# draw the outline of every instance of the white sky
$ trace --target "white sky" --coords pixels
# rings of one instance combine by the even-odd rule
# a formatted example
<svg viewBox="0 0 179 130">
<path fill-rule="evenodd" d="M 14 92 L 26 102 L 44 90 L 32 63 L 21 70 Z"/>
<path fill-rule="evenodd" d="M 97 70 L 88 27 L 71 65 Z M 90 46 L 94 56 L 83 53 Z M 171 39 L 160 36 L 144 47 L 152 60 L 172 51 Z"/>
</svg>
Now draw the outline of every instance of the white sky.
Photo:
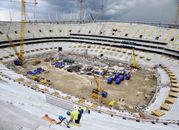
<svg viewBox="0 0 179 130">
<path fill-rule="evenodd" d="M 127 22 L 142 22 L 173 23 L 175 19 L 176 9 L 176 0 L 84 0 L 83 7 L 84 5 L 84 19 L 89 20 L 91 20 L 91 16 L 95 17 L 99 20 L 107 20 Z M 79 0 L 37 0 L 38 4 L 35 9 L 33 4 L 26 3 L 26 19 L 29 20 L 34 20 L 34 12 L 35 14 L 35 19 L 38 20 L 44 20 L 48 21 L 59 20 L 79 20 Z M 19 0 L 0 0 L 0 21 L 9 21 L 11 15 L 12 20 L 15 21 L 20 20 L 20 12 L 21 2 L 7 2 L 10 1 L 21 1 Z M 31 2 L 35 1 L 33 0 L 27 0 L 25 1 Z M 104 6 L 102 6 L 102 2 L 103 4 Z M 101 8 L 103 7 L 103 11 Z"/>
</svg>

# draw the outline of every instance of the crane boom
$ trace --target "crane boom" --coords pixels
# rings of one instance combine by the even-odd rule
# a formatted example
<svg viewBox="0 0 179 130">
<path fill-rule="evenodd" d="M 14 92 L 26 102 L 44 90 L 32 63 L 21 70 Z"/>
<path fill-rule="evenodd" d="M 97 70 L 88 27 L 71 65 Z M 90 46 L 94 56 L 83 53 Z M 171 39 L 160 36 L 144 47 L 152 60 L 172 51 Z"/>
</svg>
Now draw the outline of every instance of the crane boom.
<svg viewBox="0 0 179 130">
<path fill-rule="evenodd" d="M 9 43 L 13 49 L 15 53 L 19 60 L 19 57 L 20 59 L 19 53 L 16 47 L 12 42 L 12 39 L 8 34 L 7 37 Z"/>
<path fill-rule="evenodd" d="M 174 24 L 174 25 L 176 28 L 179 21 L 179 0 L 176 0 L 176 7 L 177 5 L 176 10 L 176 14 Z"/>
<path fill-rule="evenodd" d="M 142 68 L 137 64 L 135 50 L 134 52 L 134 47 L 132 50 L 133 60 L 133 64 L 131 64 L 131 67 L 133 67 L 137 69 L 138 69 Z"/>
<path fill-rule="evenodd" d="M 135 66 L 137 64 L 136 59 L 136 55 L 134 49 L 134 47 L 132 50 L 134 62 Z"/>
<path fill-rule="evenodd" d="M 98 78 L 95 74 L 94 77 L 96 84 L 97 87 L 94 89 L 93 90 L 91 96 L 93 99 L 98 100 L 96 99 L 100 100 L 102 97 L 105 98 L 107 97 L 107 92 L 103 90 L 104 89 L 100 86 L 99 81 L 99 76 Z"/>
<path fill-rule="evenodd" d="M 94 77 L 97 87 L 98 90 L 101 90 L 99 83 L 99 79 L 94 75 Z"/>
</svg>

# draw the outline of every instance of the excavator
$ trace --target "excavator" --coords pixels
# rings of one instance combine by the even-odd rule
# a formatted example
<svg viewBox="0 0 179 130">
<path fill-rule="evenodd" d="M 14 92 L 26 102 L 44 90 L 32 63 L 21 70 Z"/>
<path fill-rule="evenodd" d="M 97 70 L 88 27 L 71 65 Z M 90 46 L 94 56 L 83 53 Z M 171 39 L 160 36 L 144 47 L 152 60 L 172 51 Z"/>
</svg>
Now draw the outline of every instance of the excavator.
<svg viewBox="0 0 179 130">
<path fill-rule="evenodd" d="M 95 74 L 94 77 L 96 84 L 97 88 L 93 89 L 92 92 L 91 97 L 96 100 L 99 99 L 103 98 L 101 97 L 106 98 L 108 93 L 101 88 L 99 84 L 99 79 Z"/>
<path fill-rule="evenodd" d="M 132 52 L 133 58 L 133 62 L 130 66 L 137 69 L 141 69 L 141 67 L 137 64 L 135 51 L 133 47 Z"/>
</svg>

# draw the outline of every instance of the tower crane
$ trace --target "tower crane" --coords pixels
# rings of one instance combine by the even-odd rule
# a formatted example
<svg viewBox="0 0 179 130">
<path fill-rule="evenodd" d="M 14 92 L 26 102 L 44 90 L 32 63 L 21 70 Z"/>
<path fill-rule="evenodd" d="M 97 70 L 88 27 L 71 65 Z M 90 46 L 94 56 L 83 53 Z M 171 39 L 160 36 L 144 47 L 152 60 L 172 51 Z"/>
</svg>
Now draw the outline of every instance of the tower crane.
<svg viewBox="0 0 179 130">
<path fill-rule="evenodd" d="M 174 24 L 175 27 L 177 27 L 179 20 L 179 0 L 176 0 L 176 6 L 177 6 L 175 19 Z"/>
<path fill-rule="evenodd" d="M 101 2 L 102 2 L 100 7 L 98 7 L 97 11 L 96 9 L 96 14 L 94 15 L 93 16 L 90 12 L 90 16 L 93 22 L 95 22 L 103 15 L 104 9 L 104 5 L 106 4 L 104 0 L 101 0 Z"/>
<path fill-rule="evenodd" d="M 175 0 L 176 2 L 176 7 L 175 18 L 172 24 L 168 26 L 171 28 L 178 28 L 179 26 L 179 0 Z"/>
<path fill-rule="evenodd" d="M 82 24 L 83 20 L 83 0 L 79 0 L 80 2 L 80 21 Z"/>
<path fill-rule="evenodd" d="M 7 38 L 9 43 L 13 49 L 18 59 L 17 58 L 14 62 L 15 65 L 22 65 L 25 59 L 24 53 L 25 55 L 24 49 L 24 45 L 25 29 L 25 24 L 26 8 L 26 3 L 32 3 L 32 2 L 26 2 L 26 0 L 21 0 L 21 15 L 20 30 L 20 51 L 19 53 L 15 45 L 13 44 L 12 39 L 7 33 Z M 37 0 L 34 0 L 33 4 L 34 2 L 35 6 L 37 4 Z M 16 2 L 18 1 L 14 1 L 12 2 Z"/>
</svg>

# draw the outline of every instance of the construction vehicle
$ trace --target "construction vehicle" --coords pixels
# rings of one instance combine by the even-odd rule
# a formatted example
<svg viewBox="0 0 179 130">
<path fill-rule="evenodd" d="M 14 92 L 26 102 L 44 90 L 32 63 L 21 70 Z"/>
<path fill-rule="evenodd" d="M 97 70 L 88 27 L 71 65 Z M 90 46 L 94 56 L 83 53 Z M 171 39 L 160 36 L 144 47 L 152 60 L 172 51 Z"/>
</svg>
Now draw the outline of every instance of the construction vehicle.
<svg viewBox="0 0 179 130">
<path fill-rule="evenodd" d="M 30 78 L 31 79 L 36 81 L 38 78 L 37 76 L 29 76 Z"/>
<path fill-rule="evenodd" d="M 96 84 L 97 88 L 93 89 L 92 92 L 91 97 L 96 100 L 98 99 L 105 98 L 107 97 L 108 93 L 101 88 L 99 84 L 99 79 L 95 74 L 94 77 Z"/>
<path fill-rule="evenodd" d="M 141 67 L 137 64 L 135 51 L 133 47 L 132 51 L 133 59 L 133 63 L 129 66 L 137 69 L 141 69 Z"/>
<path fill-rule="evenodd" d="M 42 84 L 47 84 L 48 82 L 46 79 L 42 78 L 40 80 L 41 85 Z"/>
<path fill-rule="evenodd" d="M 114 106 L 116 103 L 116 99 L 115 101 L 114 99 L 110 101 L 108 105 L 111 107 L 115 107 Z"/>
<path fill-rule="evenodd" d="M 24 54 L 24 45 L 25 29 L 25 17 L 26 11 L 25 4 L 27 3 L 26 0 L 21 0 L 21 15 L 20 30 L 20 51 L 19 53 L 16 47 L 12 42 L 12 38 L 7 34 L 7 38 L 9 43 L 13 49 L 17 57 L 17 58 L 18 59 L 14 60 L 14 64 L 17 65 L 21 66 L 23 63 L 25 59 Z M 36 5 L 37 4 L 36 0 L 35 0 L 34 4 Z M 12 23 L 12 20 L 11 21 Z"/>
<path fill-rule="evenodd" d="M 28 77 L 33 80 L 42 84 L 46 84 L 50 83 L 50 80 L 48 80 L 42 77 L 38 76 L 35 76 L 33 75 Z"/>
</svg>

